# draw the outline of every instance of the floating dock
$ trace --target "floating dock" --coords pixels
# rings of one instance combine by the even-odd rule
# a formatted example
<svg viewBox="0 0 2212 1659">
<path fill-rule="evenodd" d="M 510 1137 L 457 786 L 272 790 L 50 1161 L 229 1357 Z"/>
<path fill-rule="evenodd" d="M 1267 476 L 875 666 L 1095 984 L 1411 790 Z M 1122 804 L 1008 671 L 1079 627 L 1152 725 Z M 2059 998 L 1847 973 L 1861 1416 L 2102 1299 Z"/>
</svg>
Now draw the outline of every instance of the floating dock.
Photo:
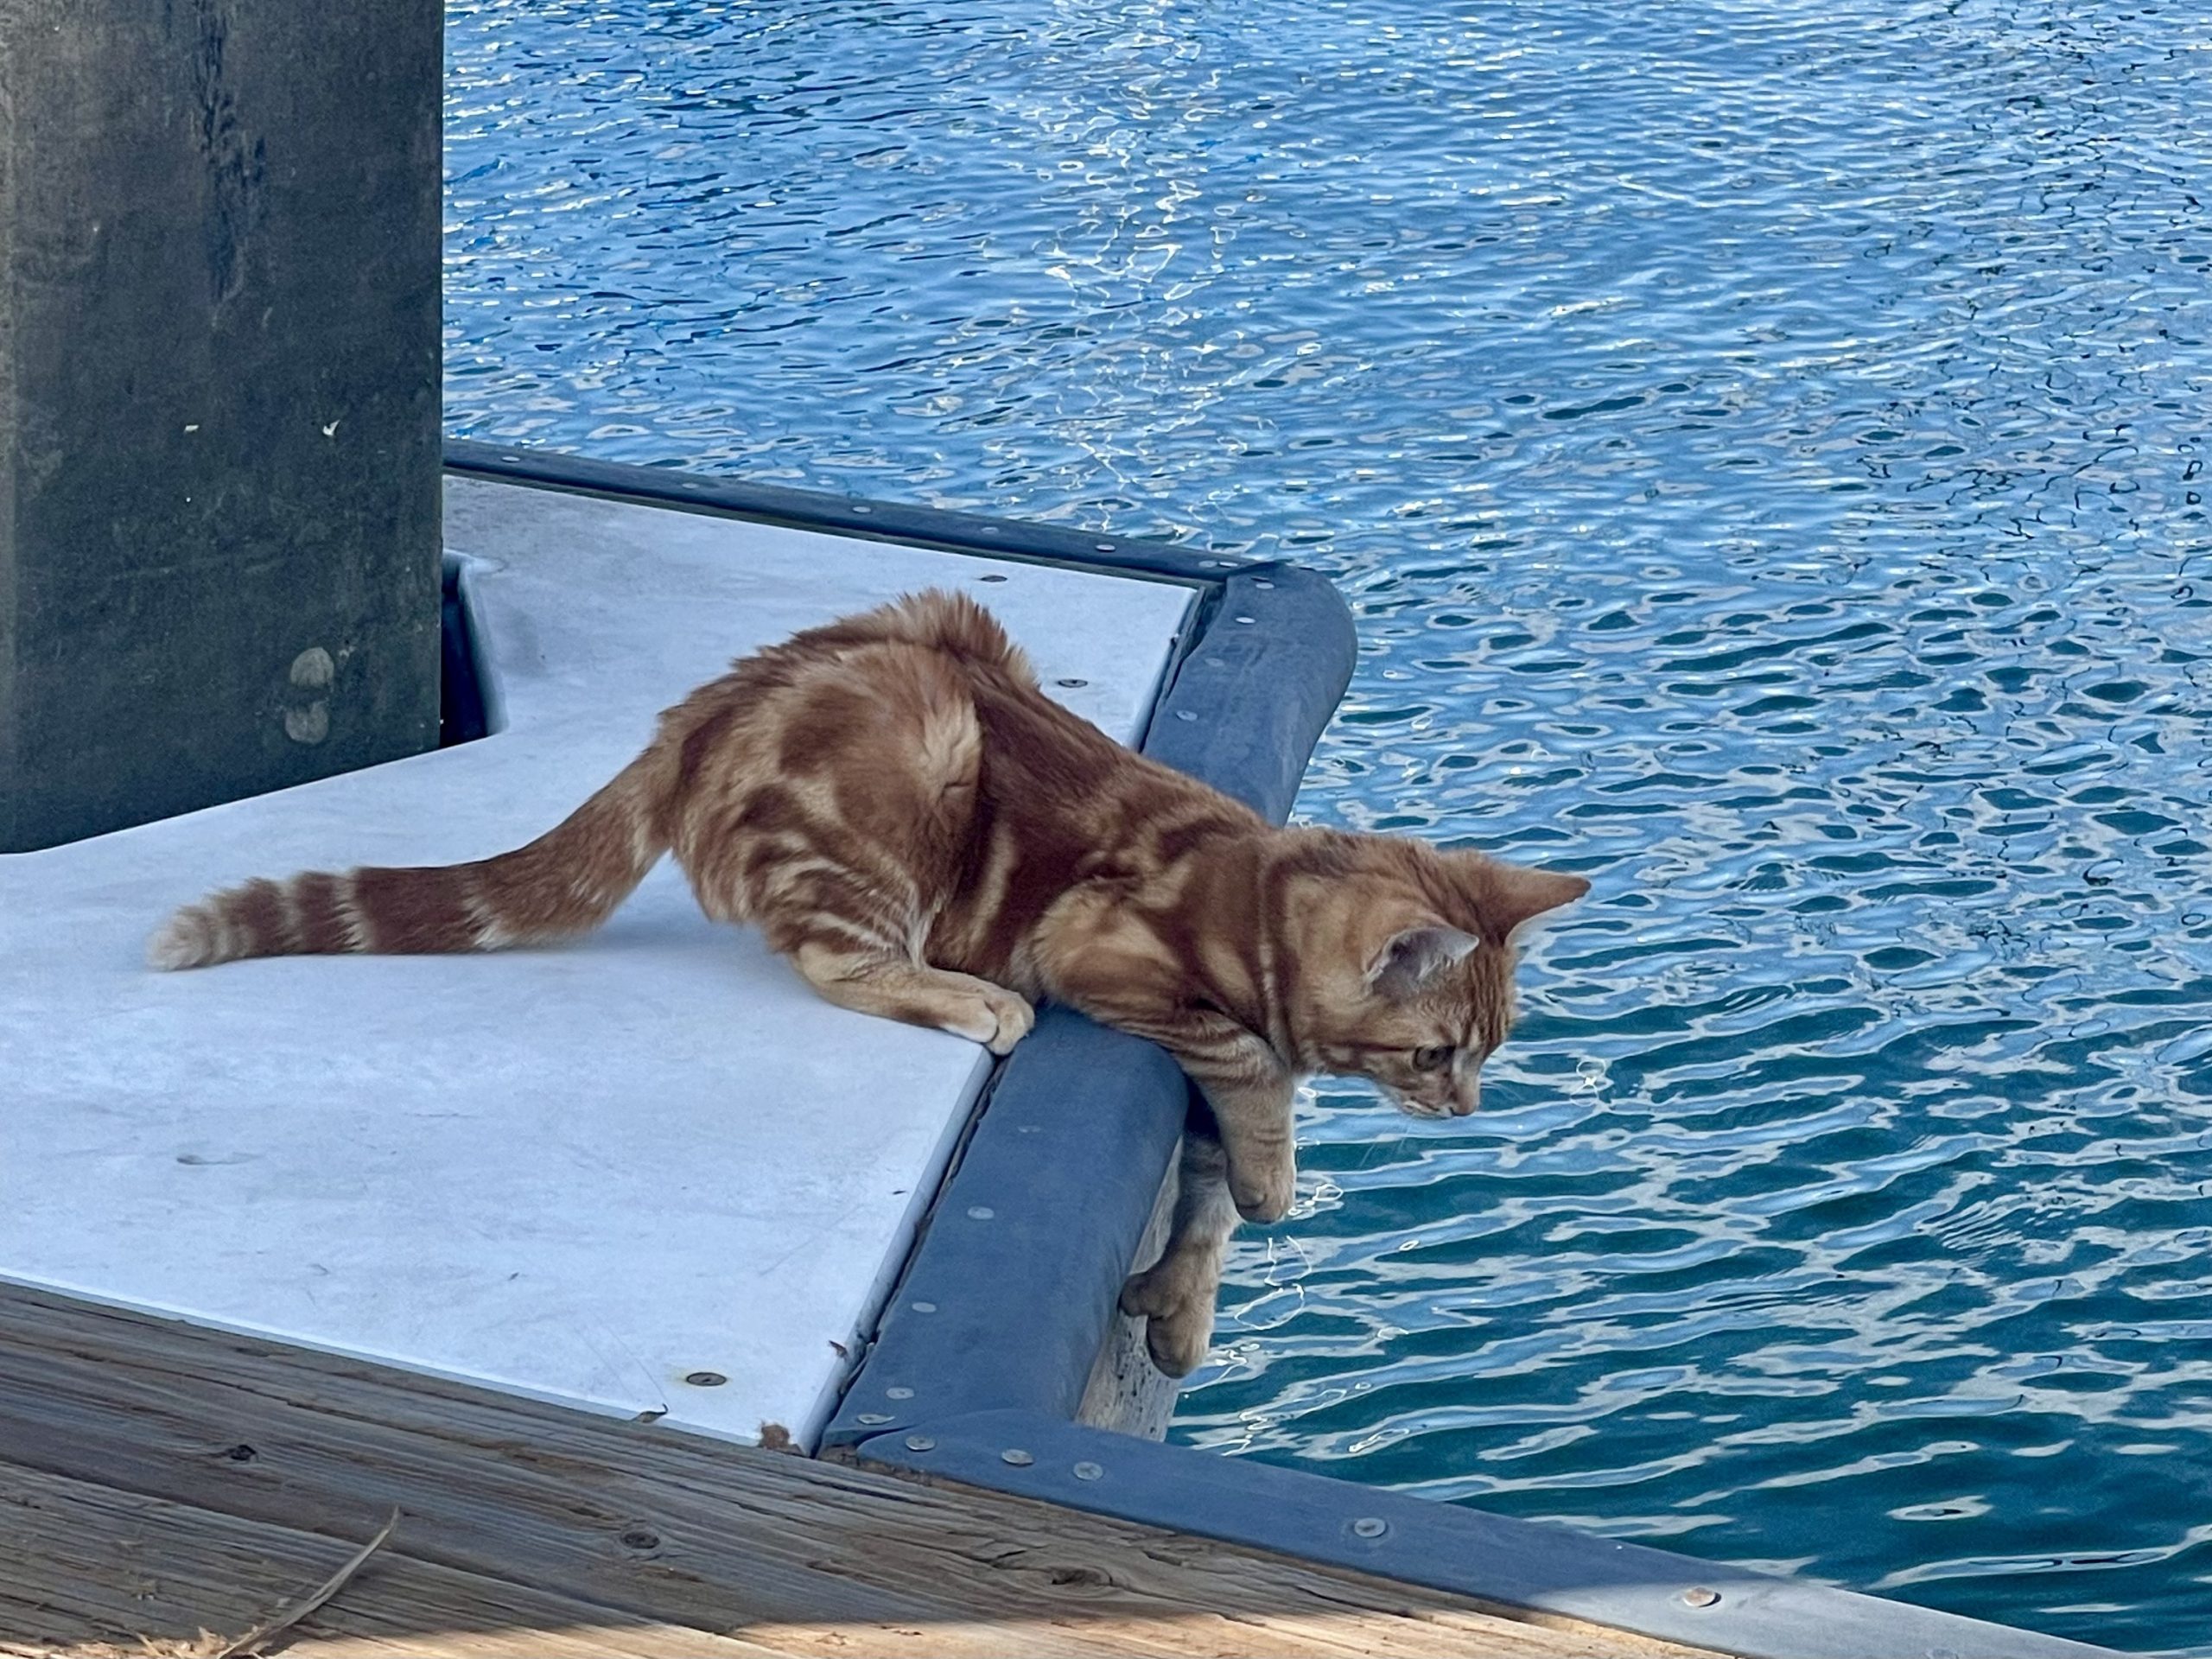
<svg viewBox="0 0 2212 1659">
<path fill-rule="evenodd" d="M 832 1008 L 747 933 L 708 924 L 665 865 L 602 932 L 569 946 L 493 957 L 286 958 L 161 976 L 143 966 L 143 939 L 170 907 L 251 874 L 475 858 L 524 842 L 563 817 L 643 746 L 656 711 L 738 655 L 811 624 L 929 585 L 971 590 L 997 611 L 1069 708 L 1281 820 L 1352 662 L 1343 602 L 1311 572 L 1063 531 L 464 444 L 448 461 L 449 742 L 416 756 L 0 862 L 0 1653 L 202 1652 L 287 1613 L 397 1516 L 394 1531 L 327 1601 L 268 1639 L 301 1654 L 1350 1654 L 1936 1656 L 2050 1659 L 2102 1651 L 1781 1578 L 1153 1442 L 1171 1392 L 1144 1364 L 1114 1295 L 1156 1230 L 1186 1087 L 1160 1051 L 1053 1008 L 1004 1063 L 958 1039 Z"/>
</svg>

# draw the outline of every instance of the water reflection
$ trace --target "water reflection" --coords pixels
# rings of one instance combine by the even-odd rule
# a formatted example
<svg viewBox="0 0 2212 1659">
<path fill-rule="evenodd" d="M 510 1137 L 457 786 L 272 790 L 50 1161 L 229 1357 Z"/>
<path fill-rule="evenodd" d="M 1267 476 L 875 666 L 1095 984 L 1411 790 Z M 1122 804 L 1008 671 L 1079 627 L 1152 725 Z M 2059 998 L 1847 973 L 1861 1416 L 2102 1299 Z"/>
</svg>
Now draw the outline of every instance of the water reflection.
<svg viewBox="0 0 2212 1659">
<path fill-rule="evenodd" d="M 2205 506 L 2212 19 L 2122 4 L 1502 3 L 740 3 L 465 0 L 449 7 L 448 413 L 458 432 L 1292 555 L 1329 569 L 1361 610 L 1363 672 L 1311 772 L 1301 810 L 1317 821 L 1420 832 L 1583 869 L 1598 892 L 1548 939 L 1480 1120 L 1415 1128 L 1340 1090 L 1313 1100 L 1301 1214 L 1242 1247 L 1219 1350 L 1179 1427 L 1195 1442 L 1812 1573 L 2128 1647 L 2202 1643 L 2211 1624 L 2212 868 L 2203 836 L 2212 542 Z"/>
</svg>

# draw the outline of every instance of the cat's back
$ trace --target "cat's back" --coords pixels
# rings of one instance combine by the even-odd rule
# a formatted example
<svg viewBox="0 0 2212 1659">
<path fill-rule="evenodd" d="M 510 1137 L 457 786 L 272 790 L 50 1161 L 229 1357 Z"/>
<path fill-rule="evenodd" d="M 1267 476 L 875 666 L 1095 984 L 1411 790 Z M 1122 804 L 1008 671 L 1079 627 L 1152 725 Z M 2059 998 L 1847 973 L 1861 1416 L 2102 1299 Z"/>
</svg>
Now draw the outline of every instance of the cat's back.
<svg viewBox="0 0 2212 1659">
<path fill-rule="evenodd" d="M 1135 760 L 1129 752 L 1102 731 L 1046 696 L 1028 658 L 990 612 L 964 594 L 933 588 L 793 639 L 787 648 L 797 657 L 850 669 L 868 664 L 879 693 L 904 696 L 903 675 L 884 671 L 912 652 L 927 662 L 918 671 L 973 709 L 987 772 L 1007 786 L 1062 799 L 1091 788 Z"/>
<path fill-rule="evenodd" d="M 911 772 L 938 789 L 978 790 L 999 813 L 1089 819 L 1094 808 L 1136 787 L 1144 793 L 1192 788 L 1189 780 L 1151 765 L 1044 694 L 1029 659 L 988 610 L 963 593 L 932 588 L 796 634 L 737 662 L 730 672 L 668 713 L 662 741 L 679 751 L 684 791 L 721 793 L 734 779 L 763 785 L 809 775 L 841 774 L 855 784 L 889 771 Z"/>
<path fill-rule="evenodd" d="M 969 705 L 968 682 L 972 671 L 1034 690 L 1035 672 L 994 616 L 963 594 L 932 589 L 806 630 L 735 661 L 728 673 L 698 688 L 663 716 L 662 741 L 685 749 L 688 772 L 710 752 L 767 747 L 795 758 L 802 755 L 810 735 L 827 725 L 859 721 L 906 730 L 917 721 L 937 722 Z M 798 733 L 785 732 L 796 720 Z"/>
<path fill-rule="evenodd" d="M 737 665 L 741 673 L 755 664 L 772 677 L 815 666 L 848 666 L 887 647 L 906 646 L 942 655 L 962 665 L 1036 690 L 1034 669 L 995 616 L 967 594 L 944 589 L 930 589 L 904 596 L 887 605 L 803 632 Z"/>
</svg>

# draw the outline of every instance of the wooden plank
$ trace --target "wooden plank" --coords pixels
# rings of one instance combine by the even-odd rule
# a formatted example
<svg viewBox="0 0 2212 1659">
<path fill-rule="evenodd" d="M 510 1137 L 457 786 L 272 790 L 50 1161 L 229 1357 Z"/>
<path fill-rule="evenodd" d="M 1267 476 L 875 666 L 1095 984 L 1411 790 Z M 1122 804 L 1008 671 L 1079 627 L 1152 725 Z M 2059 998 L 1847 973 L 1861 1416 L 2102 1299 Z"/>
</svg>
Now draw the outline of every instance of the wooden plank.
<svg viewBox="0 0 2212 1659">
<path fill-rule="evenodd" d="M 1534 1622 L 1464 1599 L 973 1489 L 942 1488 L 481 1393 L 461 1386 L 17 1289 L 0 1288 L 0 1462 L 266 1525 L 339 1537 L 324 1569 L 397 1507 L 404 1516 L 393 1556 L 652 1622 L 690 1627 L 801 1655 L 1312 1654 L 1683 1655 L 1689 1650 L 1586 1625 Z"/>
<path fill-rule="evenodd" d="M 320 1583 L 353 1552 L 351 1543 L 0 1465 L 0 1655 L 210 1656 Z M 746 1659 L 785 1649 L 656 1623 L 533 1590 L 379 1552 L 331 1601 L 289 1634 L 287 1650 L 344 1659 L 406 1659 L 434 1652 L 442 1659 Z"/>
<path fill-rule="evenodd" d="M 352 1548 L 348 1542 L 0 1465 L 0 1656 L 204 1659 L 321 1580 Z M 392 1548 L 381 1554 L 327 1605 L 286 1635 L 286 1652 L 323 1659 L 726 1659 L 832 1652 L 950 1656 L 997 1645 L 976 1619 L 944 1619 L 913 1628 L 758 1625 L 737 1639 L 639 1618 L 503 1580 L 426 1564 Z M 1295 1616 L 1244 1618 L 1221 1630 L 1204 1613 L 1133 1617 L 1121 1611 L 1113 1586 L 1101 1584 L 1090 1622 L 1078 1630 L 1026 1630 L 1042 1639 L 1035 1651 L 1089 1656 L 1249 1652 L 1356 1655 L 1416 1650 L 1371 1637 L 1372 1610 L 1358 1605 Z M 1523 1656 L 1623 1654 L 1649 1649 L 1552 1640 L 1558 1632 L 1535 1632 L 1430 1609 L 1421 1652 Z"/>
<path fill-rule="evenodd" d="M 335 1540 L 0 1465 L 0 1655 L 80 1659 L 204 1659 L 321 1580 L 351 1546 Z M 952 1621 L 916 1630 L 788 1630 L 766 1625 L 739 1640 L 636 1618 L 543 1592 L 420 1562 L 395 1551 L 379 1554 L 324 1606 L 285 1635 L 284 1651 L 319 1659 L 744 1659 L 826 1650 L 953 1655 L 971 1651 L 969 1624 Z M 1084 1630 L 1070 1651 L 1103 1656 L 1146 1652 L 1110 1614 Z M 1339 1653 L 1370 1653 L 1358 1628 L 1368 1614 L 1356 1608 L 1304 1619 L 1308 1637 L 1325 1638 L 1332 1624 L 1345 1627 Z M 1457 1652 L 1514 1655 L 1532 1651 L 1517 1642 L 1505 1648 L 1446 1621 L 1437 1631 Z M 1281 1651 L 1267 1623 L 1250 1628 L 1249 1651 Z"/>
</svg>

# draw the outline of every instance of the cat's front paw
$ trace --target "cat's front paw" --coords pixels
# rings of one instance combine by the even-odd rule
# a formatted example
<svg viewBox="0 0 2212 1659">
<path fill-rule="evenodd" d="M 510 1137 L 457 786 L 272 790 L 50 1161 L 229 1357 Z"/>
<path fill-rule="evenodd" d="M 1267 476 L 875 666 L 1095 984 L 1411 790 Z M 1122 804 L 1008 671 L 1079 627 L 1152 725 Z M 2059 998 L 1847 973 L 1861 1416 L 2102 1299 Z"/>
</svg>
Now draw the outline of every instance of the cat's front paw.
<svg viewBox="0 0 2212 1659">
<path fill-rule="evenodd" d="M 1281 1220 L 1288 1213 L 1295 1196 L 1295 1165 L 1288 1154 L 1255 1168 L 1233 1160 L 1227 1177 L 1230 1195 L 1241 1217 L 1250 1223 L 1269 1224 Z"/>
<path fill-rule="evenodd" d="M 1145 1318 L 1147 1348 L 1155 1368 L 1170 1378 L 1185 1376 L 1202 1363 L 1211 1344 L 1213 1325 L 1214 1286 L 1210 1282 L 1201 1287 L 1171 1258 L 1127 1280 L 1120 1297 L 1120 1307 L 1128 1316 Z"/>
</svg>

